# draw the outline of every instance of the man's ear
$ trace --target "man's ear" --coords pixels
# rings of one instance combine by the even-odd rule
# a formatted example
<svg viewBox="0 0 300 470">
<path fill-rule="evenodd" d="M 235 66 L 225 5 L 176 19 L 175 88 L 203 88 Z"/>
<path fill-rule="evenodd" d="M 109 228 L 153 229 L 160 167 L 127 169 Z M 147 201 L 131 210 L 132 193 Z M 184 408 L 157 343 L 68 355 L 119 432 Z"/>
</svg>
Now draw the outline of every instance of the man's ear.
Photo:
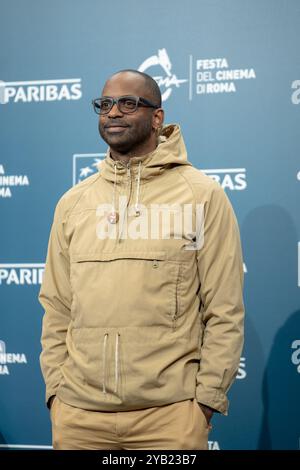
<svg viewBox="0 0 300 470">
<path fill-rule="evenodd" d="M 154 130 L 156 130 L 162 127 L 164 120 L 164 110 L 161 108 L 158 109 L 157 108 L 153 114 L 152 125 L 152 126 Z"/>
</svg>

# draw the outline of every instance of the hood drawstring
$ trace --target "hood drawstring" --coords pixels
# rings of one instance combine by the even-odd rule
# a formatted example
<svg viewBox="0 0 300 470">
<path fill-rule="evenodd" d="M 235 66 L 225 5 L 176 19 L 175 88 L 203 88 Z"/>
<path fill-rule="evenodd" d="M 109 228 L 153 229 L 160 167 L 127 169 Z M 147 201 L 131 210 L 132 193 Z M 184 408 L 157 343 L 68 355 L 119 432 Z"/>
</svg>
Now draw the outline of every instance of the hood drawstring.
<svg viewBox="0 0 300 470">
<path fill-rule="evenodd" d="M 119 218 L 119 214 L 116 210 L 116 188 L 117 170 L 117 166 L 118 165 L 114 164 L 114 184 L 113 191 L 112 204 L 112 208 L 111 212 L 107 215 L 107 219 L 111 224 L 115 224 L 118 222 Z M 139 205 L 140 184 L 141 174 L 141 160 L 139 163 L 137 181 L 136 199 L 134 207 L 135 211 L 135 215 L 136 217 L 140 216 L 141 212 Z M 129 171 L 130 173 L 130 168 Z"/>
<path fill-rule="evenodd" d="M 115 354 L 115 387 L 114 392 L 116 393 L 118 389 L 119 375 L 119 338 L 120 334 L 116 333 Z M 106 354 L 108 334 L 107 332 L 104 336 L 103 345 L 103 393 L 106 394 Z"/>
<path fill-rule="evenodd" d="M 115 354 L 115 388 L 114 390 L 116 394 L 118 387 L 119 369 L 118 364 L 119 366 L 119 333 L 117 333 L 116 336 Z"/>
<path fill-rule="evenodd" d="M 116 188 L 117 170 L 117 166 L 118 165 L 114 164 L 114 185 L 113 192 L 112 205 L 112 209 L 110 213 L 108 214 L 107 219 L 111 224 L 115 224 L 118 222 L 119 216 L 118 212 L 116 210 Z"/>
<path fill-rule="evenodd" d="M 103 345 L 103 377 L 102 381 L 103 385 L 103 393 L 106 394 L 105 382 L 106 370 L 106 350 L 108 334 L 107 332 L 104 336 Z"/>
<path fill-rule="evenodd" d="M 140 185 L 141 167 L 141 162 L 140 160 L 138 169 L 137 186 L 136 196 L 135 209 L 135 216 L 137 217 L 139 216 L 141 212 L 139 208 L 139 197 Z"/>
</svg>

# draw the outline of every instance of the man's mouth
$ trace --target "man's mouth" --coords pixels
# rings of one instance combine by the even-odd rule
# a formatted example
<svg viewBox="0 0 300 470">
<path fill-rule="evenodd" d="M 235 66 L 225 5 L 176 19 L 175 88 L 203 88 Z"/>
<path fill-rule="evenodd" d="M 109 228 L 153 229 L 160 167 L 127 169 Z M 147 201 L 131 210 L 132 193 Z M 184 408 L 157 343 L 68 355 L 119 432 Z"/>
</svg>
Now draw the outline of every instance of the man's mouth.
<svg viewBox="0 0 300 470">
<path fill-rule="evenodd" d="M 128 127 L 127 125 L 113 124 L 109 124 L 111 125 L 106 125 L 105 128 L 107 130 L 110 132 L 121 132 Z"/>
</svg>

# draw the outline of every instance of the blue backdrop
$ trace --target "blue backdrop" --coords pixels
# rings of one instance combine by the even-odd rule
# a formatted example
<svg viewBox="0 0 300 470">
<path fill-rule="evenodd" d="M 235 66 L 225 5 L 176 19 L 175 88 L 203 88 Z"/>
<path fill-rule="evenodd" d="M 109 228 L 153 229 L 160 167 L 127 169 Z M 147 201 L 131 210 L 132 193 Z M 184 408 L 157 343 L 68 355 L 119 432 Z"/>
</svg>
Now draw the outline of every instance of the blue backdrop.
<svg viewBox="0 0 300 470">
<path fill-rule="evenodd" d="M 300 377 L 300 238 L 299 234 L 300 144 L 299 134 L 300 122 L 300 2 L 296 0 L 154 0 L 150 2 L 138 0 L 116 0 L 110 3 L 99 0 L 77 1 L 57 1 L 11 0 L 1 6 L 0 55 L 0 127 L 1 131 L 0 154 L 0 310 L 0 448 L 51 446 L 50 420 L 44 401 L 44 387 L 39 364 L 41 326 L 43 311 L 37 299 L 42 276 L 50 227 L 56 202 L 69 187 L 96 171 L 95 165 L 107 148 L 98 135 L 97 118 L 92 109 L 91 100 L 99 96 L 105 79 L 119 69 L 132 68 L 143 70 L 156 78 L 162 90 L 167 123 L 174 122 L 181 124 L 191 162 L 221 183 L 231 200 L 239 221 L 244 252 L 245 272 L 246 337 L 238 377 L 229 394 L 231 403 L 229 417 L 215 416 L 210 441 L 210 449 L 299 449 L 300 431 L 299 387 Z"/>
</svg>

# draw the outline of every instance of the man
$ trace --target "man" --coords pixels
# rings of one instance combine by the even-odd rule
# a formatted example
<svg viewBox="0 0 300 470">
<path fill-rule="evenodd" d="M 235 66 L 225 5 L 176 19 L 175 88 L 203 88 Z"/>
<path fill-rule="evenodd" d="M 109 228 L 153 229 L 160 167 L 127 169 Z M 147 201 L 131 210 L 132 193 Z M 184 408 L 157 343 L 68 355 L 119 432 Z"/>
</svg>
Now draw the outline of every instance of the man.
<svg viewBox="0 0 300 470">
<path fill-rule="evenodd" d="M 69 190 L 58 202 L 50 235 L 45 273 L 39 299 L 45 310 L 43 322 L 41 366 L 46 384 L 46 401 L 51 410 L 54 449 L 207 449 L 211 418 L 214 411 L 227 415 L 228 405 L 227 392 L 237 373 L 243 342 L 243 267 L 238 225 L 231 205 L 221 186 L 188 163 L 184 142 L 178 125 L 164 126 L 159 87 L 150 76 L 133 70 L 115 73 L 105 84 L 101 98 L 92 101 L 99 118 L 99 132 L 110 148 L 98 172 Z"/>
</svg>

